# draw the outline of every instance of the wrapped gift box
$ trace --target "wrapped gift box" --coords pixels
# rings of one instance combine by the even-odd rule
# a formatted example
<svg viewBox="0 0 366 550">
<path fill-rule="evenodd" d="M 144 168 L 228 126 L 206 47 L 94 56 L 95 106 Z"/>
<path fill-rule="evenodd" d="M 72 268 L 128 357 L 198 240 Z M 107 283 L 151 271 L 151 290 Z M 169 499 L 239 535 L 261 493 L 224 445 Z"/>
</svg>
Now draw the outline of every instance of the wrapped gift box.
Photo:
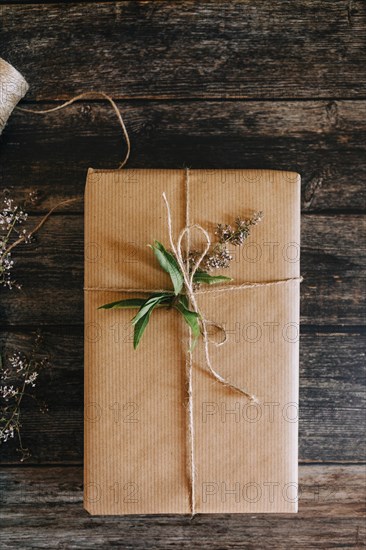
<svg viewBox="0 0 366 550">
<path fill-rule="evenodd" d="M 188 444 L 186 366 L 187 326 L 178 313 L 164 308 L 154 311 L 137 351 L 132 344 L 131 310 L 99 310 L 102 304 L 133 296 L 120 290 L 147 289 L 172 288 L 169 276 L 160 268 L 148 245 L 156 239 L 169 247 L 165 205 L 161 194 L 165 192 L 171 206 L 175 238 L 186 224 L 185 170 L 89 170 L 85 195 L 85 475 L 84 504 L 90 514 L 191 514 L 190 448 Z M 199 513 L 248 512 L 297 512 L 298 472 L 298 383 L 299 285 L 297 280 L 289 283 L 196 295 L 206 317 L 224 326 L 229 340 L 220 347 L 210 345 L 211 358 L 216 370 L 229 381 L 250 390 L 259 400 L 253 403 L 212 378 L 206 367 L 202 342 L 197 343 L 193 356 L 193 393 L 195 492 L 195 511 Z M 232 223 L 237 215 L 248 216 L 261 209 L 265 216 L 242 247 L 237 247 L 229 270 L 220 272 L 233 278 L 233 283 L 276 281 L 299 277 L 300 213 L 300 177 L 296 173 L 265 170 L 190 170 L 189 216 L 191 223 L 201 224 L 213 238 L 216 223 Z M 191 247 L 202 248 L 202 234 L 191 233 Z"/>
</svg>

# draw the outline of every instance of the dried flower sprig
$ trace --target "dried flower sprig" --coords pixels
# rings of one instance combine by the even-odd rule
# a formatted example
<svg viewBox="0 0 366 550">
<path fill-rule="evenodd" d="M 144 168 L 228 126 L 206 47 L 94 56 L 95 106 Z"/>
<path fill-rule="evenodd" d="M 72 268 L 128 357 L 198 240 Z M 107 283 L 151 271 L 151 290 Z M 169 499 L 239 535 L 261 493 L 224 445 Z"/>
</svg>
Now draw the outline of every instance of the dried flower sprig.
<svg viewBox="0 0 366 550">
<path fill-rule="evenodd" d="M 74 202 L 75 199 L 66 200 L 58 204 L 47 213 L 36 226 L 31 229 L 24 227 L 24 223 L 28 221 L 28 215 L 23 208 L 16 204 L 10 197 L 7 196 L 4 198 L 2 211 L 0 211 L 0 286 L 11 288 L 20 288 L 20 285 L 12 278 L 12 270 L 14 266 L 14 262 L 12 258 L 12 252 L 15 247 L 23 243 L 29 243 L 37 231 L 43 226 L 54 210 L 60 206 Z"/>
<path fill-rule="evenodd" d="M 256 225 L 262 220 L 263 214 L 262 212 L 256 212 L 251 218 L 247 219 L 236 218 L 234 229 L 231 225 L 225 224 L 218 224 L 215 233 L 219 238 L 219 242 L 214 246 L 212 251 L 207 254 L 203 261 L 203 266 L 209 271 L 213 269 L 228 268 L 233 258 L 228 249 L 228 245 L 238 246 L 242 246 L 251 233 L 251 227 Z"/>
<path fill-rule="evenodd" d="M 2 211 L 0 213 L 0 285 L 12 288 L 13 286 L 20 287 L 12 278 L 11 274 L 14 264 L 11 255 L 12 244 L 17 240 L 23 237 L 22 241 L 26 242 L 31 239 L 25 228 L 21 227 L 23 223 L 27 221 L 28 215 L 23 209 L 16 205 L 12 199 L 8 197 L 5 197 Z"/>
<path fill-rule="evenodd" d="M 0 445 L 17 436 L 18 440 L 19 446 L 18 450 L 21 454 L 21 462 L 30 456 L 29 450 L 22 445 L 22 441 L 20 433 L 21 423 L 21 404 L 24 397 L 28 397 L 36 399 L 32 392 L 41 371 L 49 366 L 49 358 L 42 353 L 42 347 L 43 339 L 40 333 L 37 333 L 35 341 L 29 354 L 17 351 L 7 354 L 6 356 L 0 355 Z M 44 412 L 44 406 L 40 409 Z"/>
<path fill-rule="evenodd" d="M 136 298 L 116 301 L 102 305 L 97 309 L 128 309 L 139 308 L 138 313 L 131 319 L 134 326 L 134 348 L 136 349 L 150 319 L 152 311 L 156 308 L 173 308 L 179 312 L 191 329 L 194 340 L 193 346 L 202 332 L 198 313 L 189 309 L 190 305 L 187 295 L 183 292 L 184 277 L 177 260 L 173 253 L 167 250 L 160 242 L 155 240 L 151 247 L 162 269 L 169 274 L 175 291 L 150 294 L 147 298 Z M 251 227 L 256 225 L 262 220 L 263 212 L 257 212 L 249 219 L 236 218 L 234 228 L 229 225 L 218 224 L 215 234 L 220 239 L 204 257 L 198 269 L 194 272 L 193 279 L 194 285 L 224 283 L 233 280 L 229 277 L 219 275 L 215 276 L 208 274 L 212 269 L 228 268 L 233 257 L 228 250 L 228 245 L 241 246 L 250 235 Z M 191 251 L 188 257 L 189 267 L 191 274 L 202 253 L 198 251 Z"/>
<path fill-rule="evenodd" d="M 249 219 L 242 219 L 239 217 L 236 218 L 235 223 L 235 229 L 230 225 L 217 224 L 216 234 L 219 238 L 219 242 L 222 244 L 231 244 L 235 246 L 241 246 L 244 242 L 250 235 L 251 227 L 256 225 L 262 220 L 263 214 L 262 212 L 257 212 Z"/>
<path fill-rule="evenodd" d="M 30 391 L 35 387 L 39 372 L 49 363 L 46 357 L 40 357 L 41 338 L 38 334 L 31 354 L 27 355 L 21 352 L 16 352 L 5 358 L 0 352 L 0 445 L 17 436 L 19 443 L 19 450 L 22 456 L 21 461 L 29 457 L 29 450 L 23 447 L 20 432 L 21 425 L 20 416 L 20 407 L 22 400 L 25 396 L 34 397 Z M 66 200 L 59 203 L 54 207 L 31 229 L 25 226 L 28 216 L 23 207 L 17 206 L 9 196 L 5 196 L 0 214 L 0 287 L 15 288 L 20 288 L 19 284 L 13 279 L 12 274 L 14 263 L 12 256 L 13 249 L 23 243 L 29 243 L 36 232 L 43 226 L 55 209 L 62 205 L 68 204 L 75 201 L 75 199 Z M 36 199 L 36 194 L 32 192 L 29 196 L 29 202 L 33 203 Z"/>
</svg>

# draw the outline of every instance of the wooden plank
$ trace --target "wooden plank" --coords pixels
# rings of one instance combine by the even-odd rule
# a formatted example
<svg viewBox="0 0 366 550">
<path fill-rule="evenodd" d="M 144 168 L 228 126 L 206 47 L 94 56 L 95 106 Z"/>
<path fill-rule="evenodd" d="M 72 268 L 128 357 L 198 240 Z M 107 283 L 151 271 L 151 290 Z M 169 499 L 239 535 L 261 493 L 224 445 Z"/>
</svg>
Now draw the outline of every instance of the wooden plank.
<svg viewBox="0 0 366 550">
<path fill-rule="evenodd" d="M 366 7 L 362 0 L 325 4 L 318 0 L 305 0 L 300 8 L 291 2 L 243 0 L 228 4 L 221 2 L 116 2 L 63 4 L 15 0 L 15 6 L 0 6 L 2 53 L 27 75 L 32 87 L 27 100 L 57 100 L 87 89 L 106 89 L 116 97 L 134 99 L 120 102 L 134 144 L 130 167 L 257 167 L 298 170 L 303 176 L 303 212 L 350 213 L 346 216 L 304 216 L 302 241 L 303 253 L 302 321 L 320 326 L 306 328 L 301 340 L 301 390 L 300 461 L 352 462 L 365 460 L 365 445 L 362 437 L 365 403 L 364 351 L 361 332 L 356 328 L 333 328 L 319 325 L 360 324 L 363 319 L 364 250 L 361 246 L 363 219 L 355 214 L 365 210 L 365 67 L 363 61 Z M 232 549 L 247 548 L 360 548 L 366 546 L 364 493 L 365 471 L 361 465 L 300 465 L 300 513 L 296 516 L 199 516 L 193 520 L 182 516 L 91 518 L 82 509 L 82 468 L 4 467 L 0 474 L 1 502 L 4 506 L 2 548 L 15 548 L 189 548 Z M 19 327 L 0 334 L 0 343 L 26 350 L 32 326 L 45 323 L 45 339 L 54 367 L 40 378 L 37 396 L 49 403 L 49 412 L 41 416 L 32 402 L 24 403 L 24 442 L 34 452 L 29 464 L 80 464 L 82 460 L 83 373 L 82 342 L 82 219 L 78 216 L 56 215 L 39 238 L 39 244 L 19 252 L 19 275 L 24 284 L 23 294 L 1 292 L 6 315 L 2 321 Z M 87 166 L 115 167 L 120 157 L 120 135 L 108 107 L 98 102 L 85 102 L 61 114 L 41 118 L 15 113 L 0 143 L 0 182 L 19 196 L 38 187 L 40 198 L 30 209 L 38 213 L 71 196 L 80 199 L 68 212 L 82 213 L 82 196 Z M 14 444 L 2 446 L 4 464 L 17 463 Z M 324 101 L 289 101 L 285 98 L 330 98 Z M 195 102 L 195 98 L 213 98 L 221 101 Z M 332 101 L 336 96 L 354 100 Z"/>
<path fill-rule="evenodd" d="M 1 318 L 4 324 L 14 325 L 59 324 L 81 324 L 83 319 L 83 217 L 79 215 L 65 215 L 52 217 L 37 238 L 38 242 L 18 248 L 14 253 L 16 263 L 14 274 L 23 287 L 21 292 L 5 290 L 2 293 L 2 306 Z M 302 217 L 301 268 L 304 279 L 301 288 L 301 323 L 321 325 L 363 324 L 364 316 L 365 250 L 363 246 L 366 219 L 361 215 L 343 216 L 326 216 L 307 214 Z M 40 216 L 33 216 L 31 220 L 35 225 Z"/>
<path fill-rule="evenodd" d="M 308 0 L 299 7 L 296 3 L 276 1 L 270 2 L 239 0 L 231 2 L 203 1 L 198 3 L 187 1 L 156 2 L 152 0 L 143 2 L 125 2 L 68 4 L 67 10 L 60 4 L 1 6 L 2 23 L 0 35 L 3 56 L 22 71 L 32 85 L 28 97 L 34 99 L 62 99 L 88 89 L 104 89 L 116 97 L 151 98 L 203 98 L 254 98 L 365 97 L 366 66 L 363 59 L 364 35 L 366 27 L 366 7 L 363 0 L 354 0 L 350 3 L 338 0 L 326 4 L 320 0 Z"/>
<path fill-rule="evenodd" d="M 346 210 L 361 211 L 366 209 L 366 121 L 365 117 L 366 101 L 288 101 L 284 102 L 258 101 L 197 102 L 193 101 L 155 102 L 128 102 L 118 102 L 132 140 L 132 155 L 128 167 L 174 168 L 185 165 L 194 168 L 267 168 L 298 171 L 302 176 L 302 209 L 307 212 Z M 0 150 L 0 185 L 12 190 L 21 201 L 30 191 L 38 190 L 39 201 L 32 207 L 34 211 L 46 211 L 58 201 L 72 197 L 82 197 L 88 166 L 110 168 L 117 167 L 124 153 L 119 126 L 109 105 L 98 102 L 81 102 L 61 112 L 40 116 L 15 112 L 10 120 L 2 139 Z M 71 208 L 75 212 L 82 211 L 82 203 L 78 202 Z M 36 109 L 52 107 L 49 103 L 32 106 Z"/>
<path fill-rule="evenodd" d="M 363 335 L 357 332 L 343 333 L 319 331 L 318 333 L 302 333 L 300 344 L 300 448 L 299 455 L 301 461 L 363 461 L 366 451 L 362 427 L 365 416 L 365 373 Z M 29 448 L 32 454 L 29 463 L 81 463 L 83 453 L 83 336 L 82 327 L 45 327 L 43 331 L 45 351 L 49 356 L 53 368 L 39 376 L 36 394 L 37 398 L 48 405 L 48 412 L 43 414 L 36 403 L 29 399 L 23 401 L 23 445 Z M 28 331 L 0 332 L 0 347 L 5 346 L 7 353 L 19 349 L 27 351 L 34 340 Z M 19 459 L 16 442 L 12 441 L 1 447 L 2 463 L 17 463 Z M 121 347 L 131 345 L 129 341 L 122 342 Z"/>
<path fill-rule="evenodd" d="M 299 514 L 289 515 L 198 515 L 193 520 L 188 516 L 173 515 L 105 517 L 91 517 L 82 507 L 82 471 L 81 467 L 59 468 L 3 468 L 0 475 L 4 507 L 2 523 L 2 548 L 105 548 L 114 546 L 131 549 L 162 548 L 166 549 L 179 548 L 230 549 L 257 548 L 287 550 L 291 548 L 307 549 L 312 548 L 352 548 L 359 549 L 365 545 L 364 497 L 365 469 L 361 466 L 300 466 Z"/>
</svg>

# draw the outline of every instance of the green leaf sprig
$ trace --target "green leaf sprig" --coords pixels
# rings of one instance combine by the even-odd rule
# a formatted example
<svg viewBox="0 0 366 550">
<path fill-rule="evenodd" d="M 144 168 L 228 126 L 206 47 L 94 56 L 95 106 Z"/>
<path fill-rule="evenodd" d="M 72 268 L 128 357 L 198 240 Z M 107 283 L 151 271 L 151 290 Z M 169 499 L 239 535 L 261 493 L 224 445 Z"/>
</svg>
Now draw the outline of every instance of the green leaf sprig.
<svg viewBox="0 0 366 550">
<path fill-rule="evenodd" d="M 97 309 L 133 309 L 138 308 L 138 313 L 131 319 L 134 326 L 134 335 L 133 344 L 135 349 L 137 348 L 150 319 L 153 309 L 162 307 L 174 309 L 182 315 L 185 321 L 192 331 L 193 341 L 192 348 L 193 348 L 201 332 L 199 315 L 194 311 L 190 310 L 187 296 L 182 292 L 184 280 L 182 272 L 174 255 L 165 249 L 165 248 L 159 241 L 155 240 L 151 247 L 162 269 L 169 274 L 173 285 L 174 291 L 170 292 L 164 292 L 151 294 L 146 298 L 137 298 L 121 300 L 102 305 Z M 198 269 L 194 274 L 193 278 L 193 282 L 197 284 L 214 284 L 232 281 L 230 277 L 220 276 L 213 276 L 206 272 Z"/>
<path fill-rule="evenodd" d="M 189 299 L 184 291 L 184 278 L 176 257 L 163 246 L 159 241 L 155 240 L 151 247 L 162 269 L 170 275 L 174 290 L 151 294 L 146 298 L 125 299 L 103 305 L 98 309 L 138 309 L 137 314 L 131 319 L 134 326 L 134 348 L 137 348 L 150 319 L 153 309 L 162 307 L 176 310 L 181 314 L 190 328 L 193 337 L 192 350 L 201 332 L 201 321 L 198 313 L 189 309 Z M 218 224 L 216 232 L 218 243 L 203 258 L 198 269 L 194 272 L 193 281 L 194 285 L 207 284 L 211 285 L 233 281 L 230 277 L 220 275 L 214 276 L 209 274 L 208 270 L 228 268 L 233 257 L 228 250 L 228 244 L 235 246 L 241 246 L 249 236 L 252 228 L 261 221 L 263 213 L 257 212 L 249 219 L 236 218 L 234 226 Z M 192 273 L 201 254 L 197 251 L 191 251 L 188 257 L 189 271 Z"/>
</svg>

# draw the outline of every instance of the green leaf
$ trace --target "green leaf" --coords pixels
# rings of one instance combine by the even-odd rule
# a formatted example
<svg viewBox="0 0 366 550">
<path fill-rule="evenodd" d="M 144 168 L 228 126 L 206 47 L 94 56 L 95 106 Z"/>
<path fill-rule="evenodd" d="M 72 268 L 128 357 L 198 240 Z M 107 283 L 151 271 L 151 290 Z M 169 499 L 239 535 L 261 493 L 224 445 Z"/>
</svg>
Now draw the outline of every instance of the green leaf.
<svg viewBox="0 0 366 550">
<path fill-rule="evenodd" d="M 184 319 L 191 329 L 193 337 L 193 340 L 191 345 L 189 351 L 192 352 L 196 345 L 199 335 L 200 337 L 200 332 L 199 315 L 195 312 L 188 309 L 188 299 L 186 295 L 182 295 L 178 303 L 174 307 L 183 315 Z"/>
<path fill-rule="evenodd" d="M 144 298 L 135 298 L 133 299 L 129 299 L 116 301 L 111 303 L 108 303 L 98 307 L 98 309 L 117 309 L 121 308 L 123 309 L 138 308 L 142 306 L 145 302 L 147 300 Z"/>
<path fill-rule="evenodd" d="M 196 271 L 196 272 L 193 277 L 193 282 L 196 283 L 212 284 L 216 284 L 224 282 L 228 282 L 233 280 L 232 278 L 220 275 L 218 276 L 212 276 L 205 272 L 201 271 Z"/>
<path fill-rule="evenodd" d="M 184 294 L 183 293 L 180 297 L 179 301 L 183 304 L 186 309 L 189 309 L 189 303 L 188 296 Z"/>
<path fill-rule="evenodd" d="M 164 300 L 167 297 L 171 298 L 172 295 L 166 294 L 160 294 L 162 295 L 153 296 L 159 300 L 154 301 L 144 315 L 138 319 L 139 320 L 135 323 L 134 334 L 134 339 L 133 344 L 135 349 L 138 347 L 139 343 L 149 321 L 153 309 L 159 305 L 160 301 Z"/>
<path fill-rule="evenodd" d="M 186 308 L 185 304 L 181 300 L 174 306 L 183 316 L 186 322 L 190 327 L 192 331 L 194 338 L 198 338 L 200 334 L 199 316 L 197 313 Z"/>
<path fill-rule="evenodd" d="M 139 343 L 149 321 L 152 312 L 155 307 L 167 305 L 174 297 L 173 292 L 169 293 L 163 293 L 153 294 L 147 298 L 139 298 L 123 300 L 103 305 L 97 309 L 130 308 L 139 308 L 137 315 L 132 319 L 132 324 L 135 325 L 134 332 L 134 348 L 136 349 Z"/>
<path fill-rule="evenodd" d="M 165 300 L 168 300 L 172 298 L 172 294 L 161 294 L 151 295 L 148 299 L 144 301 L 135 317 L 132 320 L 132 324 L 136 324 L 142 317 L 161 302 Z"/>
<path fill-rule="evenodd" d="M 176 259 L 170 252 L 168 252 L 160 242 L 155 240 L 152 248 L 158 260 L 161 267 L 165 271 L 170 275 L 173 285 L 175 294 L 178 295 L 183 287 L 183 276 Z"/>
<path fill-rule="evenodd" d="M 134 335 L 133 344 L 135 350 L 138 347 L 139 343 L 148 323 L 153 309 L 152 307 L 136 324 L 134 330 Z"/>
</svg>

